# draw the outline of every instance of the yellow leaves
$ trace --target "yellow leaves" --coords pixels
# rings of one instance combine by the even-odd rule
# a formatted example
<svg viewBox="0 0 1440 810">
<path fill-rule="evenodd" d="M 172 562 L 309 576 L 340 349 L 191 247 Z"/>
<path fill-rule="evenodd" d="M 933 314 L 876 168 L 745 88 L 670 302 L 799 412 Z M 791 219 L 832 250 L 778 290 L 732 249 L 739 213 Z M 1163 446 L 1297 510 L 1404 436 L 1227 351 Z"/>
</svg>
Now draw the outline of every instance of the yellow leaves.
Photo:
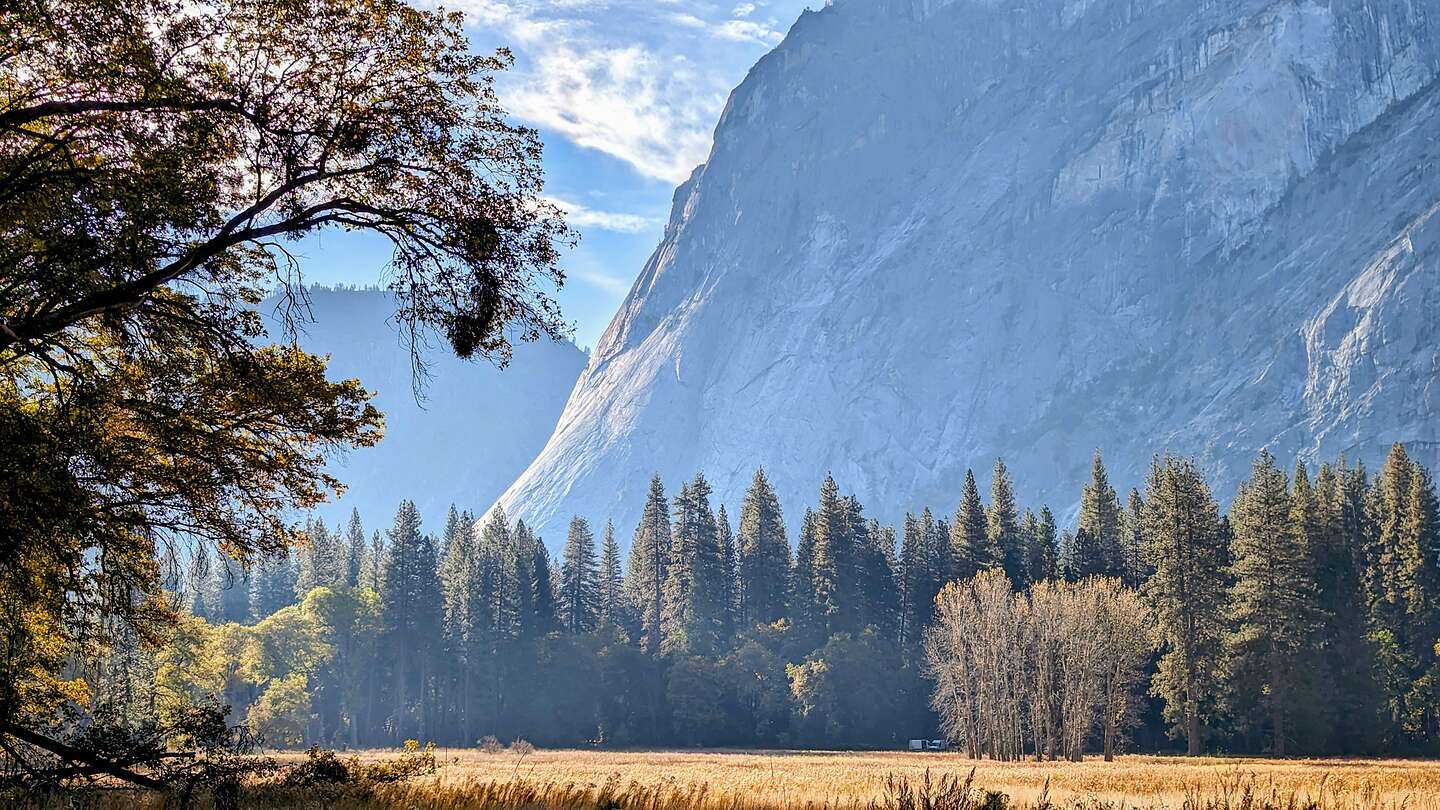
<svg viewBox="0 0 1440 810">
<path fill-rule="evenodd" d="M 61 673 L 71 648 L 70 640 L 61 628 L 61 613 L 57 610 L 53 586 L 48 577 L 28 575 L 23 571 L 9 571 L 0 577 L 0 706 L 11 706 L 20 718 L 48 719 L 67 703 L 86 705 L 89 697 L 88 687 L 80 677 L 66 677 Z M 29 595 L 36 592 L 50 592 L 51 599 L 35 599 Z"/>
<path fill-rule="evenodd" d="M 309 722 L 311 711 L 311 700 L 306 675 L 299 673 L 294 673 L 270 683 L 249 711 L 246 720 L 251 729 L 261 740 L 272 745 L 296 745 L 303 742 L 305 729 Z"/>
</svg>

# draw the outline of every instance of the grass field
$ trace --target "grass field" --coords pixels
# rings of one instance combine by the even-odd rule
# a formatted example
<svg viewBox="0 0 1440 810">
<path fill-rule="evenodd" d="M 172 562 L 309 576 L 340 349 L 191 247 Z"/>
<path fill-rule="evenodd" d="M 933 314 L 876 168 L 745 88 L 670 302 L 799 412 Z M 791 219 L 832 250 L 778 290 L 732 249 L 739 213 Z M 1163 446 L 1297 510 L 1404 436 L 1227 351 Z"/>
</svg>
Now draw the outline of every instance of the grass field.
<svg viewBox="0 0 1440 810">
<path fill-rule="evenodd" d="M 899 753 L 717 752 L 476 751 L 439 749 L 439 771 L 396 784 L 314 784 L 307 787 L 263 782 L 242 788 L 236 804 L 201 795 L 189 810 L 568 810 L 1161 810 L 1440 810 L 1440 761 L 1398 760 L 1283 760 L 1130 756 L 1109 764 L 1097 759 L 1080 763 L 978 763 L 957 755 Z M 71 794 L 0 795 L 0 807 L 25 810 L 172 810 L 175 798 L 145 791 L 104 790 Z M 397 752 L 369 751 L 357 756 L 372 763 L 400 756 Z M 298 762 L 303 754 L 280 754 L 281 761 Z"/>
<path fill-rule="evenodd" d="M 1108 804 L 1127 807 L 1239 807 L 1252 806 L 1440 810 L 1440 762 L 1411 760 L 1283 760 L 1130 756 L 1109 764 L 1097 758 L 1083 763 L 976 762 L 954 754 L 769 752 L 606 752 L 566 750 L 486 753 L 472 750 L 437 750 L 442 767 L 430 785 L 460 796 L 488 784 L 524 784 L 524 793 L 565 797 L 564 806 L 584 806 L 584 798 L 627 792 L 656 807 L 857 807 L 885 799 L 885 779 L 892 774 L 918 781 L 928 768 L 933 776 L 951 774 L 964 778 L 974 769 L 974 785 L 979 790 L 1004 792 L 1015 805 L 1037 805 L 1043 796 L 1061 806 Z M 383 758 L 388 754 L 368 751 L 366 758 Z"/>
</svg>

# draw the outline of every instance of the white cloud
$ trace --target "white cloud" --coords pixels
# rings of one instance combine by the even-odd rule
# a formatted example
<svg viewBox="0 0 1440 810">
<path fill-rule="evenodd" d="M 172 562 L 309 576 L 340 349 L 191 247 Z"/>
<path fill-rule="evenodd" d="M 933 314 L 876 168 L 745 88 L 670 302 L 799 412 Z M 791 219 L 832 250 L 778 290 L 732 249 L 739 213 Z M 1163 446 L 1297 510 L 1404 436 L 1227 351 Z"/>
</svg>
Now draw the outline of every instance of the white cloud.
<svg viewBox="0 0 1440 810">
<path fill-rule="evenodd" d="M 516 53 L 517 65 L 501 82 L 501 98 L 514 115 L 554 135 L 622 160 L 645 176 L 679 184 L 708 154 L 713 128 L 729 91 L 758 57 L 755 46 L 772 47 L 782 39 L 772 19 L 767 26 L 744 18 L 763 5 L 767 14 L 788 19 L 816 0 L 783 0 L 779 2 L 694 0 L 424 0 L 466 12 L 477 47 L 509 46 Z"/>
<path fill-rule="evenodd" d="M 704 20 L 692 14 L 676 12 L 670 15 L 667 19 L 674 24 L 687 28 L 696 29 L 705 29 L 709 24 Z"/>
<path fill-rule="evenodd" d="M 582 204 L 551 197 L 546 199 L 564 212 L 566 221 L 570 224 L 581 229 L 592 228 L 623 233 L 638 233 L 658 227 L 661 223 L 659 219 L 638 215 L 594 210 Z"/>
<path fill-rule="evenodd" d="M 740 42 L 747 42 L 770 46 L 778 44 L 783 38 L 783 34 L 770 28 L 765 25 L 748 20 L 740 19 L 731 19 L 717 27 L 716 32 L 720 37 Z"/>
<path fill-rule="evenodd" d="M 507 104 L 514 113 L 583 147 L 595 149 L 626 161 L 644 174 L 674 183 L 682 182 L 708 151 L 712 124 L 724 101 L 723 91 L 707 83 L 684 57 L 657 55 L 639 46 L 616 48 L 556 48 L 537 55 L 523 83 L 506 94 Z"/>
<path fill-rule="evenodd" d="M 604 291 L 618 297 L 622 297 L 629 293 L 633 280 L 586 268 L 577 268 L 570 271 L 573 277 L 599 288 Z"/>
</svg>

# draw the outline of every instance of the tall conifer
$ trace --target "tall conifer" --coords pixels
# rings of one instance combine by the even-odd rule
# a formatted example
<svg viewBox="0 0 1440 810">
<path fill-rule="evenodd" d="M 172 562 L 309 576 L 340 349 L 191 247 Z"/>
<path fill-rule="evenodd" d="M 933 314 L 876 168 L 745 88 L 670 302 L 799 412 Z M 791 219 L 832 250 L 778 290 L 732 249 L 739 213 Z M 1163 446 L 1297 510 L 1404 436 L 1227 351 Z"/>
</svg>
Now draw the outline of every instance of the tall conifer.
<svg viewBox="0 0 1440 810">
<path fill-rule="evenodd" d="M 803 642 L 816 646 L 824 640 L 825 634 L 824 617 L 817 599 L 816 564 L 816 514 L 807 507 L 803 519 L 790 581 L 790 617 L 795 626 L 797 634 Z"/>
<path fill-rule="evenodd" d="M 349 587 L 360 586 L 361 574 L 366 565 L 367 549 L 367 539 L 358 509 L 352 509 L 346 535 L 346 551 L 345 555 L 346 567 L 345 585 Z"/>
<path fill-rule="evenodd" d="M 1087 575 L 1121 576 L 1124 569 L 1121 511 L 1117 493 L 1110 484 L 1101 454 L 1097 449 L 1092 460 L 1091 480 L 1083 488 L 1076 536 L 1084 533 L 1087 538 L 1086 558 L 1080 562 Z"/>
<path fill-rule="evenodd" d="M 818 509 L 815 515 L 815 560 L 814 564 L 815 598 L 826 636 L 839 632 L 855 632 L 859 631 L 858 556 L 849 509 L 832 476 L 827 475 L 821 486 Z"/>
<path fill-rule="evenodd" d="M 1232 670 L 1240 681 L 1251 677 L 1252 693 L 1263 697 L 1273 755 L 1285 757 L 1293 722 L 1295 685 L 1301 652 L 1314 623 L 1314 588 L 1307 550 L 1307 527 L 1294 525 L 1297 510 L 1288 491 L 1286 478 L 1267 449 L 1255 461 L 1251 478 L 1242 485 L 1230 513 L 1233 534 L 1230 615 L 1235 627 L 1227 640 Z M 1304 509 L 1314 504 L 1306 481 L 1301 496 L 1300 518 L 1310 520 Z"/>
<path fill-rule="evenodd" d="M 562 628 L 573 634 L 590 633 L 598 626 L 600 612 L 598 563 L 595 556 L 594 537 L 588 523 L 583 517 L 575 516 L 571 520 L 563 553 L 559 584 L 558 616 Z"/>
<path fill-rule="evenodd" d="M 901 551 L 899 556 L 900 606 L 897 640 L 907 664 L 917 660 L 924 631 L 933 612 L 933 596 L 930 592 L 933 577 L 929 566 L 921 522 L 912 514 L 906 514 L 903 526 Z"/>
<path fill-rule="evenodd" d="M 633 537 L 626 573 L 626 590 L 635 612 L 639 635 L 637 641 L 648 653 L 658 653 L 661 641 L 661 617 L 663 610 L 664 589 L 668 574 L 672 541 L 669 510 L 661 480 L 658 474 L 652 478 L 642 517 Z"/>
<path fill-rule="evenodd" d="M 661 652 L 706 656 L 720 652 L 723 617 L 722 564 L 714 517 L 709 504 L 710 486 L 701 474 L 682 487 L 681 493 L 675 498 L 672 529 L 673 538 L 669 568 L 664 586 L 661 623 Z"/>
<path fill-rule="evenodd" d="M 415 504 L 407 499 L 401 503 L 389 534 L 389 550 L 384 571 L 381 595 L 381 612 L 384 631 L 385 658 L 392 666 L 391 697 L 391 727 L 396 738 L 423 737 L 428 730 L 433 658 L 443 625 L 443 597 L 439 583 L 437 554 L 433 538 L 420 532 L 421 520 Z"/>
<path fill-rule="evenodd" d="M 1003 566 L 1003 555 L 998 547 L 992 546 L 988 537 L 987 514 L 979 495 L 973 472 L 967 469 L 960 502 L 950 531 L 952 563 L 953 567 L 949 579 L 965 581 L 982 571 Z"/>
<path fill-rule="evenodd" d="M 786 609 L 787 578 L 790 567 L 790 549 L 778 499 L 763 470 L 759 467 L 746 494 L 740 517 L 737 558 L 737 598 L 740 626 L 745 629 L 771 624 L 783 617 Z"/>
<path fill-rule="evenodd" d="M 997 459 L 993 472 L 991 494 L 991 503 L 987 513 L 987 540 L 992 549 L 998 550 L 1001 557 L 1001 563 L 1014 588 L 1024 588 L 1028 583 L 1027 555 L 1019 529 L 1019 513 L 1016 501 L 1013 482 L 1003 459 Z"/>
<path fill-rule="evenodd" d="M 1145 531 L 1148 543 L 1147 556 L 1156 571 L 1143 590 L 1152 609 L 1157 632 L 1164 646 L 1152 684 L 1152 692 L 1165 700 L 1164 715 L 1176 735 L 1186 738 L 1188 754 L 1197 755 L 1202 751 L 1204 722 L 1220 692 L 1218 673 L 1224 627 L 1225 573 L 1226 555 L 1217 507 L 1201 474 L 1191 460 L 1166 456 L 1153 462 L 1145 499 Z"/>
<path fill-rule="evenodd" d="M 625 598 L 620 551 L 612 522 L 607 521 L 603 539 L 598 575 L 598 586 L 597 597 L 601 625 L 615 631 L 628 634 L 631 628 L 628 600 Z"/>
<path fill-rule="evenodd" d="M 721 573 L 718 585 L 722 610 L 722 626 L 721 635 L 725 646 L 735 637 L 738 607 L 737 600 L 737 566 L 735 538 L 723 503 L 715 513 L 715 530 L 720 556 Z"/>
</svg>

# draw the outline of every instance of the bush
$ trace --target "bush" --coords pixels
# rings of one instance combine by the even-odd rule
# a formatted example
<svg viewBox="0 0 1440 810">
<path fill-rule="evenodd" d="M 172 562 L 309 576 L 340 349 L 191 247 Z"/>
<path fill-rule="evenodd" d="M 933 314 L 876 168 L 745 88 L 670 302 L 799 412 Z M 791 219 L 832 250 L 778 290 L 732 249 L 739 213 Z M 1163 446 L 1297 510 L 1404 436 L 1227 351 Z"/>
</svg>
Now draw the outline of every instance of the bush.
<svg viewBox="0 0 1440 810">
<path fill-rule="evenodd" d="M 490 754 L 496 754 L 502 751 L 503 747 L 497 738 L 492 735 L 488 735 L 478 741 L 478 747 L 483 753 Z"/>
<path fill-rule="evenodd" d="M 362 763 L 358 757 L 341 758 L 336 752 L 315 746 L 308 749 L 305 761 L 292 768 L 284 779 L 284 784 L 291 787 L 308 787 L 332 785 L 387 784 L 406 781 L 416 777 L 434 774 L 438 769 L 433 742 L 423 747 L 415 740 L 406 740 L 403 753 L 394 759 L 372 763 Z"/>
<path fill-rule="evenodd" d="M 434 751 L 435 747 L 433 743 L 428 743 L 422 748 L 417 740 L 405 740 L 404 753 L 395 759 L 370 764 L 363 767 L 361 778 L 375 783 L 391 783 L 405 781 L 416 777 L 435 774 L 438 768 Z"/>
<path fill-rule="evenodd" d="M 326 784 L 348 784 L 356 778 L 356 772 L 362 768 L 354 758 L 348 761 L 342 759 L 332 750 L 321 749 L 316 745 L 307 750 L 306 760 L 293 768 L 286 776 L 285 781 L 288 785 L 304 787 Z"/>
</svg>

